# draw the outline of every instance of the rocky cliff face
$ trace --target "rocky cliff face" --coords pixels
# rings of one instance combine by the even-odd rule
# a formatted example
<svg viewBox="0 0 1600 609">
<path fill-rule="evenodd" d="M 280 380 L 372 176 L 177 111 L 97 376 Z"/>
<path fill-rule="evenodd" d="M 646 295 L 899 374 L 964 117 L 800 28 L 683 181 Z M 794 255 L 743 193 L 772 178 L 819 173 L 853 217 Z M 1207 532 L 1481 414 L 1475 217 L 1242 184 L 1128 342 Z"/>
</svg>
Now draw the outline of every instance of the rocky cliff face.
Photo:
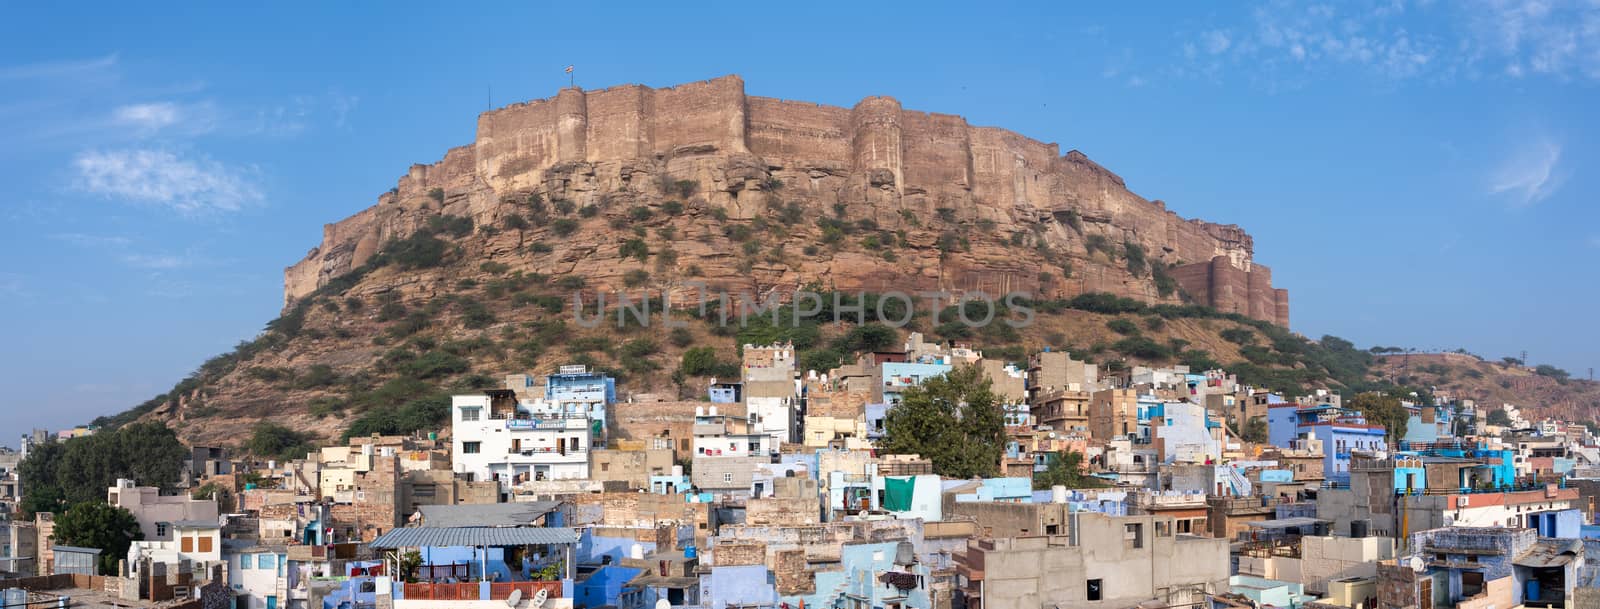
<svg viewBox="0 0 1600 609">
<path fill-rule="evenodd" d="M 1121 178 L 1088 158 L 1002 129 L 972 126 L 959 116 L 905 110 L 891 97 L 867 97 L 850 109 L 747 95 L 738 76 L 659 89 L 630 85 L 595 91 L 565 89 L 555 96 L 481 114 L 474 143 L 448 151 L 438 163 L 414 166 L 375 206 L 324 228 L 322 242 L 284 274 L 286 306 L 371 259 L 387 242 L 408 237 L 439 215 L 468 216 L 479 226 L 501 226 L 531 198 L 592 208 L 611 223 L 585 222 L 577 234 L 554 236 L 547 225 L 483 235 L 471 255 L 546 274 L 580 274 L 591 288 L 621 290 L 630 265 L 616 247 L 649 209 L 654 217 L 682 215 L 681 230 L 650 235 L 652 250 L 672 252 L 671 261 L 657 260 L 651 286 L 671 291 L 689 276 L 733 290 L 780 292 L 815 283 L 846 291 L 1028 292 L 1051 297 L 1101 291 L 1157 302 L 1178 302 L 1177 284 L 1209 304 L 1286 325 L 1288 295 L 1271 287 L 1267 269 L 1254 265 L 1251 237 L 1238 227 L 1186 219 L 1129 191 Z M 773 210 L 788 208 L 804 222 L 756 236 L 761 257 L 746 242 L 741 258 L 726 225 L 762 225 Z"/>
</svg>

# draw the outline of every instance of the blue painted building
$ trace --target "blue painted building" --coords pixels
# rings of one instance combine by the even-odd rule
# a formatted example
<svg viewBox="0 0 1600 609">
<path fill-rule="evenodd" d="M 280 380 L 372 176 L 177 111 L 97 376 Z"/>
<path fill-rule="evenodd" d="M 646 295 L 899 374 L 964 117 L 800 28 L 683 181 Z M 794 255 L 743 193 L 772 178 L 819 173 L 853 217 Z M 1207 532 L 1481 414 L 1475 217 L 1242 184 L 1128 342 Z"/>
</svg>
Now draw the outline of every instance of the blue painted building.
<svg viewBox="0 0 1600 609">
<path fill-rule="evenodd" d="M 900 402 L 902 392 L 907 388 L 918 385 L 927 379 L 943 375 L 951 370 L 952 366 L 946 363 L 900 362 L 886 362 L 881 365 L 881 402 L 892 405 Z"/>
<path fill-rule="evenodd" d="M 546 376 L 545 400 L 547 407 L 565 415 L 584 414 L 591 420 L 593 442 L 603 442 L 606 436 L 606 411 L 616 400 L 615 379 L 598 372 L 589 372 L 585 366 L 562 366 L 560 372 Z"/>
<path fill-rule="evenodd" d="M 722 403 L 733 404 L 742 403 L 743 399 L 743 390 L 742 383 L 734 382 L 718 382 L 710 385 L 708 392 L 710 402 L 715 403 Z"/>
<path fill-rule="evenodd" d="M 1032 478 L 1008 477 L 982 479 L 974 492 L 957 494 L 955 498 L 956 502 L 1000 502 L 1029 503 L 1033 502 Z M 965 480 L 946 480 L 943 484 L 952 487 L 970 484 Z"/>
<path fill-rule="evenodd" d="M 626 583 L 642 572 L 642 569 L 615 565 L 600 566 L 587 577 L 577 582 L 574 587 L 574 602 L 575 606 L 590 607 L 615 606 L 619 604 L 619 599 Z"/>
<path fill-rule="evenodd" d="M 1337 483 L 1348 483 L 1350 458 L 1354 451 L 1373 451 L 1386 450 L 1385 430 L 1382 426 L 1368 424 L 1360 411 L 1325 404 L 1312 406 L 1304 406 L 1293 403 L 1269 405 L 1268 416 L 1269 441 L 1278 447 L 1291 448 L 1293 441 L 1303 435 L 1309 435 L 1322 441 L 1324 457 L 1324 478 Z"/>
<path fill-rule="evenodd" d="M 842 569 L 814 572 L 815 592 L 810 595 L 782 596 L 779 602 L 788 603 L 790 607 L 798 607 L 802 602 L 807 608 L 856 607 L 881 608 L 896 605 L 905 609 L 931 609 L 932 604 L 928 589 L 931 578 L 927 567 L 919 564 L 897 564 L 897 556 L 903 552 L 899 544 L 910 542 L 886 542 L 878 543 L 845 544 L 841 549 L 840 560 Z M 903 553 L 910 554 L 908 547 Z"/>
<path fill-rule="evenodd" d="M 701 575 L 699 596 L 703 606 L 710 608 L 764 606 L 776 605 L 777 599 L 774 578 L 765 565 L 742 565 L 738 566 L 712 566 L 709 574 Z"/>
<path fill-rule="evenodd" d="M 878 440 L 883 438 L 885 434 L 885 421 L 889 407 L 888 403 L 869 403 L 864 406 L 867 437 L 872 440 Z"/>
</svg>

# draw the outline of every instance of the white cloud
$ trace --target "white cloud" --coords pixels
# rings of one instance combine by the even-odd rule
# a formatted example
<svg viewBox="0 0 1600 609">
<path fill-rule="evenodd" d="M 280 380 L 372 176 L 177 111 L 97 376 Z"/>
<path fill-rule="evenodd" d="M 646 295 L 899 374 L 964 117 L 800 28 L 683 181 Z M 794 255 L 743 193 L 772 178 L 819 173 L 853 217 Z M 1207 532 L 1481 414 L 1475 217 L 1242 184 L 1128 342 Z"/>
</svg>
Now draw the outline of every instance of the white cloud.
<svg viewBox="0 0 1600 609">
<path fill-rule="evenodd" d="M 1503 162 L 1492 174 L 1488 188 L 1489 194 L 1508 198 L 1514 207 L 1526 207 L 1544 200 L 1560 189 L 1565 177 L 1559 170 L 1563 146 L 1549 138 L 1541 137 L 1530 142 Z"/>
<path fill-rule="evenodd" d="M 223 121 L 221 112 L 209 101 L 187 104 L 164 101 L 120 106 L 112 111 L 112 121 L 115 125 L 132 130 L 138 136 L 151 136 L 164 133 L 182 136 L 197 136 L 215 131 Z"/>
<path fill-rule="evenodd" d="M 1442 81 L 1460 77 L 1521 78 L 1535 76 L 1600 79 L 1600 0 L 1466 0 L 1450 3 L 1417 2 L 1409 6 L 1402 0 L 1371 0 L 1334 4 L 1311 4 L 1280 0 L 1265 0 L 1247 14 L 1248 24 L 1228 23 L 1231 29 L 1204 26 L 1178 40 L 1179 54 L 1193 74 L 1211 57 L 1225 58 L 1231 66 L 1247 69 L 1252 76 L 1274 83 L 1336 69 L 1358 70 L 1386 79 L 1399 80 L 1419 78 Z"/>
<path fill-rule="evenodd" d="M 51 235 L 51 238 L 81 247 L 92 248 L 114 248 L 125 247 L 131 244 L 131 239 L 120 236 L 95 235 L 83 233 L 60 233 Z"/>
<path fill-rule="evenodd" d="M 259 188 L 245 175 L 250 172 L 230 167 L 205 157 L 189 159 L 168 151 L 144 149 L 81 152 L 73 161 L 78 177 L 76 186 L 85 191 L 103 196 L 159 205 L 187 215 L 237 211 L 263 198 Z"/>
<path fill-rule="evenodd" d="M 180 118 L 180 112 L 177 104 L 169 102 L 159 102 L 121 106 L 115 109 L 113 113 L 116 120 L 128 125 L 149 130 L 157 130 L 171 126 L 179 122 Z"/>
<path fill-rule="evenodd" d="M 1211 30 L 1203 33 L 1201 37 L 1205 50 L 1209 53 L 1214 55 L 1226 52 L 1231 47 L 1231 40 L 1229 36 L 1226 32 L 1218 30 Z"/>
<path fill-rule="evenodd" d="M 166 254 L 127 254 L 120 257 L 124 263 L 136 268 L 156 270 L 168 270 L 186 267 L 191 265 L 193 261 L 185 256 Z"/>
<path fill-rule="evenodd" d="M 353 95 L 346 95 L 334 91 L 329 93 L 330 101 L 330 107 L 334 117 L 334 127 L 342 128 L 347 125 L 347 119 L 349 114 L 355 110 L 359 103 L 360 97 Z"/>
<path fill-rule="evenodd" d="M 103 57 L 84 60 L 64 60 L 0 67 L 0 80 L 39 80 L 72 79 L 102 75 L 111 68 L 115 67 L 118 61 L 117 54 L 111 54 Z"/>
</svg>

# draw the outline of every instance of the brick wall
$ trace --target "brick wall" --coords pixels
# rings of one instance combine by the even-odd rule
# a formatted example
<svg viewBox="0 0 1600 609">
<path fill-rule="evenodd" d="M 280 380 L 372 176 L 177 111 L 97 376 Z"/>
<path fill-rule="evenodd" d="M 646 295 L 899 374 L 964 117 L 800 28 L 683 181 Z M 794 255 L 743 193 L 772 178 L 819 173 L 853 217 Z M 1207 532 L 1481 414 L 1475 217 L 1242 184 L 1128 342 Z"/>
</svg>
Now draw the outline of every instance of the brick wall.
<svg viewBox="0 0 1600 609">
<path fill-rule="evenodd" d="M 730 542 L 718 542 L 711 550 L 712 566 L 734 566 L 765 565 L 767 547 L 765 543 L 749 541 L 732 541 Z"/>
<path fill-rule="evenodd" d="M 797 525 L 818 524 L 820 520 L 819 508 L 816 498 L 761 498 L 746 501 L 746 524 L 755 526 L 766 525 Z"/>
</svg>

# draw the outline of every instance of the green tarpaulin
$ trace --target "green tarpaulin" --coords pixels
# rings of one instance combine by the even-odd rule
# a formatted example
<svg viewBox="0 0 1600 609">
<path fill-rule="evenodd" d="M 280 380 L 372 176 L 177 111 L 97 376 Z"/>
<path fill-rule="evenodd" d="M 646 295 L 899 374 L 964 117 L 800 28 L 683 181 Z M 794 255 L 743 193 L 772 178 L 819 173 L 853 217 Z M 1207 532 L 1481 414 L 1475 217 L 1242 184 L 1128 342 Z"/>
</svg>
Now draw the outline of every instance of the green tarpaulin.
<svg viewBox="0 0 1600 609">
<path fill-rule="evenodd" d="M 887 477 L 885 481 L 885 497 L 882 508 L 889 511 L 907 511 L 911 509 L 915 483 L 915 478 L 910 477 L 904 478 Z"/>
</svg>

